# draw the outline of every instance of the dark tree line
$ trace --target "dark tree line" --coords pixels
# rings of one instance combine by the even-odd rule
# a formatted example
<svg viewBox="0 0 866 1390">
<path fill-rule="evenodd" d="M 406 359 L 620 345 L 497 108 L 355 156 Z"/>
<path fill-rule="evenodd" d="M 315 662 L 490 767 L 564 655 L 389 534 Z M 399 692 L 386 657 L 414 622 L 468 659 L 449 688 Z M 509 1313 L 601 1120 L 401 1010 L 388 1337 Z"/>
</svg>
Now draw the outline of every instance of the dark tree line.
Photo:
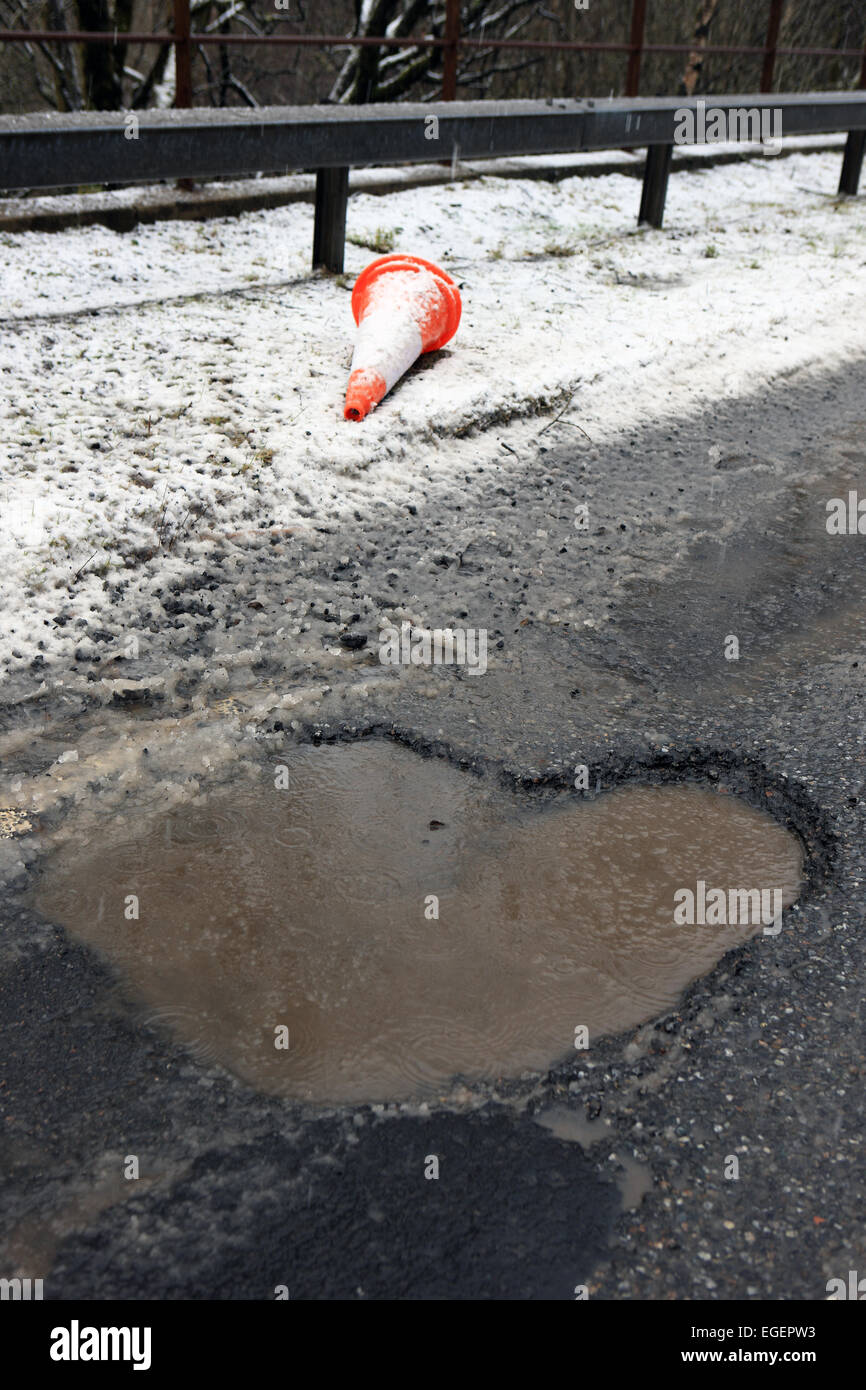
<svg viewBox="0 0 866 1390">
<path fill-rule="evenodd" d="M 417 47 L 332 49 L 198 45 L 193 56 L 194 104 L 217 105 L 437 99 L 442 85 L 442 50 Z M 173 102 L 175 54 L 171 45 L 32 43 L 0 46 L 0 109 L 10 111 L 53 107 L 60 110 L 141 108 Z M 645 55 L 640 86 L 643 94 L 757 89 L 761 68 L 760 57 L 709 54 L 711 44 L 763 46 L 770 0 L 650 0 L 647 42 L 690 44 L 690 55 Z M 445 0 L 192 0 L 193 30 L 221 34 L 325 33 L 386 38 L 444 37 Z M 578 53 L 560 47 L 549 53 L 468 49 L 461 53 L 457 88 L 462 97 L 601 96 L 622 92 L 627 54 Z M 473 38 L 544 39 L 555 43 L 628 41 L 632 0 L 592 0 L 581 10 L 570 0 L 461 0 L 461 34 Z M 172 0 L 0 0 L 0 27 L 165 33 L 172 26 Z M 866 37 L 866 0 L 786 0 L 780 45 L 861 48 Z M 775 85 L 779 91 L 856 86 L 859 73 L 858 59 L 778 58 Z"/>
</svg>

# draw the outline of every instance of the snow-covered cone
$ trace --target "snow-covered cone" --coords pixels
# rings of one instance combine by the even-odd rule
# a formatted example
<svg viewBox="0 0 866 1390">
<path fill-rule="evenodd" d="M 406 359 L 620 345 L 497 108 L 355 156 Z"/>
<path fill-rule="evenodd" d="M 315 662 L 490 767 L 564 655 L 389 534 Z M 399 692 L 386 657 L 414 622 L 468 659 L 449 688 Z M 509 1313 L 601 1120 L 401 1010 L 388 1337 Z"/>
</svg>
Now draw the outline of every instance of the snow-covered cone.
<svg viewBox="0 0 866 1390">
<path fill-rule="evenodd" d="M 422 353 L 438 350 L 454 336 L 460 321 L 462 307 L 459 291 L 452 278 L 433 264 L 416 256 L 396 254 L 377 259 L 360 274 L 352 293 L 352 310 L 358 329 L 344 411 L 345 418 L 360 421 L 372 410 Z"/>
</svg>

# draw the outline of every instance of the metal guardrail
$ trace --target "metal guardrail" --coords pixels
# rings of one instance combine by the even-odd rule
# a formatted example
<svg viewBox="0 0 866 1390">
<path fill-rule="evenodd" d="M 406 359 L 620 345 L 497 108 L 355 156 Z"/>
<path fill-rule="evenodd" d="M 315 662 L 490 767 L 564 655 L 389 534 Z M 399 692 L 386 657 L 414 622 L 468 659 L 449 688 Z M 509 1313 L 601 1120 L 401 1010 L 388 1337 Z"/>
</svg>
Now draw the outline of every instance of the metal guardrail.
<svg viewBox="0 0 866 1390">
<path fill-rule="evenodd" d="M 737 122 L 733 140 L 755 140 L 762 113 L 779 118 L 783 136 L 848 131 L 840 193 L 857 194 L 866 141 L 866 91 L 785 95 L 731 95 L 713 98 L 656 98 L 395 104 L 342 107 L 203 108 L 123 113 L 36 114 L 0 117 L 0 187 L 10 190 L 279 173 L 305 169 L 318 171 L 313 264 L 342 271 L 349 168 L 648 147 L 639 220 L 661 227 L 674 144 L 700 144 L 700 113 L 722 112 L 729 127 L 732 115 L 753 112 L 757 119 Z M 691 137 L 681 131 L 683 112 L 695 112 L 695 130 Z"/>
</svg>

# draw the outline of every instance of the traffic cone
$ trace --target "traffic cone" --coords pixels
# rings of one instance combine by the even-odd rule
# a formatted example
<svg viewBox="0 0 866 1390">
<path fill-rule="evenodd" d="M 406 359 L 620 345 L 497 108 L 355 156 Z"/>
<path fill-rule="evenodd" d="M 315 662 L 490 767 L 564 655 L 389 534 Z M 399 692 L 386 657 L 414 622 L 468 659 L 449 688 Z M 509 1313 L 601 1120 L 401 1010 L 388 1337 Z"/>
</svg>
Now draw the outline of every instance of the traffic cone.
<svg viewBox="0 0 866 1390">
<path fill-rule="evenodd" d="M 396 254 L 377 259 L 362 272 L 353 289 L 351 307 L 358 329 L 344 411 L 345 419 L 361 421 L 389 391 L 422 353 L 438 350 L 454 336 L 460 321 L 462 307 L 459 291 L 453 279 L 435 265 L 419 257 Z"/>
</svg>

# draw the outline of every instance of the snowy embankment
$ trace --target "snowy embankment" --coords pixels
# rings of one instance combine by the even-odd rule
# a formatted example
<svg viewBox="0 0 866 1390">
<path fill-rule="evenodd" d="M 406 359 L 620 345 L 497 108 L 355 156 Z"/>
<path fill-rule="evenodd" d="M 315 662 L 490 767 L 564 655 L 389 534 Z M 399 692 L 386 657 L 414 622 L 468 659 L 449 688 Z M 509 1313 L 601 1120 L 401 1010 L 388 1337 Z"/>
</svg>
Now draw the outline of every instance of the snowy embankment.
<svg viewBox="0 0 866 1390">
<path fill-rule="evenodd" d="M 205 559 L 216 538 L 239 540 L 263 527 L 304 529 L 418 500 L 419 489 L 450 492 L 471 512 L 467 459 L 518 467 L 529 418 L 561 416 L 597 443 L 652 419 L 699 410 L 720 397 L 753 392 L 802 365 L 827 366 L 866 351 L 866 201 L 836 201 L 839 154 L 802 154 L 778 161 L 762 158 L 672 178 L 663 232 L 635 228 L 639 185 L 623 174 L 547 183 L 511 178 L 356 196 L 350 200 L 346 276 L 339 279 L 309 274 L 313 209 L 303 204 L 211 223 L 158 223 L 125 235 L 97 227 L 52 234 L 0 234 L 0 670 L 68 660 L 77 638 L 71 628 L 108 626 L 119 645 L 123 630 L 109 618 L 118 587 L 145 612 L 155 585 Z M 416 253 L 441 263 L 461 283 L 465 316 L 454 343 L 404 380 L 363 425 L 346 423 L 341 412 L 354 337 L 348 294 L 356 274 L 375 256 L 374 246 Z"/>
</svg>

